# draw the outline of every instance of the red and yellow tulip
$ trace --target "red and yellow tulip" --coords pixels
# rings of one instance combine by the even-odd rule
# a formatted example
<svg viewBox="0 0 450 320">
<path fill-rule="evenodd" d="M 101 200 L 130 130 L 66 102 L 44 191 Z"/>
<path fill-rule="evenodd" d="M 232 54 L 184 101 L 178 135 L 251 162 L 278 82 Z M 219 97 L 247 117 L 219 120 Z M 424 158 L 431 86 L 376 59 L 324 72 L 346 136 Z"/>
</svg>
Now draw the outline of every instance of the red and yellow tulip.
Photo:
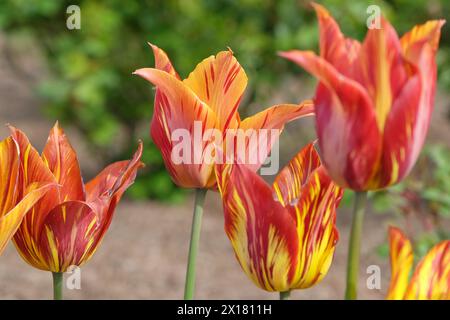
<svg viewBox="0 0 450 320">
<path fill-rule="evenodd" d="M 363 43 L 343 36 L 338 25 L 326 9 L 319 5 L 314 4 L 320 27 L 320 56 L 310 51 L 301 51 L 295 50 L 281 53 L 282 56 L 297 63 L 319 80 L 314 100 L 316 116 L 316 124 L 322 158 L 331 177 L 341 186 L 361 191 L 383 188 L 398 182 L 408 174 L 415 163 L 423 145 L 430 121 L 434 100 L 436 81 L 436 67 L 435 56 L 439 46 L 440 30 L 445 20 L 434 20 L 415 27 L 399 39 L 395 30 L 385 19 L 381 18 L 381 29 L 369 29 Z"/>
<path fill-rule="evenodd" d="M 18 145 L 12 137 L 9 137 L 0 142 L 0 254 L 2 253 L 6 245 L 19 227 L 25 215 L 51 188 L 55 188 L 56 184 L 49 181 L 42 175 L 34 174 L 33 170 L 41 165 L 35 158 L 24 150 L 25 154 L 20 153 Z"/>
<path fill-rule="evenodd" d="M 416 267 L 410 280 L 409 277 L 413 264 L 413 252 L 411 243 L 401 230 L 392 226 L 389 230 L 390 257 L 391 265 L 391 282 L 388 293 L 387 299 L 402 300 L 400 299 L 429 300 L 450 300 L 450 240 L 440 242 L 429 251 L 421 260 Z"/>
<path fill-rule="evenodd" d="M 213 141 L 192 142 L 192 148 L 200 160 L 195 163 L 173 163 L 171 156 L 175 144 L 172 140 L 172 133 L 178 129 L 186 129 L 194 137 L 194 121 L 200 121 L 202 134 L 211 129 L 218 129 L 225 137 L 225 132 L 230 129 L 282 129 L 285 123 L 300 117 L 313 114 L 313 105 L 309 100 L 297 105 L 276 105 L 242 121 L 237 110 L 247 84 L 247 77 L 243 69 L 233 55 L 231 50 L 219 52 L 216 56 L 210 56 L 199 63 L 186 79 L 182 80 L 175 70 L 166 53 L 155 45 L 151 45 L 155 58 L 155 68 L 138 69 L 135 73 L 157 86 L 153 118 L 151 124 L 151 134 L 153 141 L 161 151 L 166 167 L 175 183 L 181 187 L 196 188 L 210 188 L 216 186 L 214 163 L 208 163 L 204 162 L 205 150 L 212 147 Z M 253 170 L 259 169 L 257 164 Z"/>
<path fill-rule="evenodd" d="M 342 190 L 332 182 L 321 163 L 313 144 L 309 144 L 294 157 L 290 162 L 277 176 L 272 186 L 268 185 L 263 179 L 251 170 L 239 164 L 221 166 L 217 168 L 217 180 L 223 203 L 225 219 L 225 230 L 231 242 L 240 265 L 249 278 L 259 287 L 265 290 L 282 292 L 310 287 L 322 280 L 330 267 L 338 237 L 338 232 L 335 225 L 336 210 L 342 195 Z"/>
<path fill-rule="evenodd" d="M 36 268 L 57 273 L 65 272 L 69 266 L 74 265 L 80 266 L 91 257 L 99 245 L 111 222 L 115 208 L 124 192 L 134 181 L 137 171 L 141 167 L 142 143 L 139 147 L 132 160 L 117 162 L 107 167 L 96 177 L 85 185 L 82 179 L 76 154 L 62 129 L 56 124 L 51 131 L 46 145 L 41 156 L 32 146 L 24 133 L 12 127 L 12 139 L 20 151 L 21 162 L 30 168 L 23 175 L 24 183 L 29 183 L 39 177 L 43 180 L 58 184 L 58 188 L 51 189 L 41 200 L 34 204 L 23 220 L 14 238 L 14 242 L 19 253 L 25 261 Z"/>
</svg>

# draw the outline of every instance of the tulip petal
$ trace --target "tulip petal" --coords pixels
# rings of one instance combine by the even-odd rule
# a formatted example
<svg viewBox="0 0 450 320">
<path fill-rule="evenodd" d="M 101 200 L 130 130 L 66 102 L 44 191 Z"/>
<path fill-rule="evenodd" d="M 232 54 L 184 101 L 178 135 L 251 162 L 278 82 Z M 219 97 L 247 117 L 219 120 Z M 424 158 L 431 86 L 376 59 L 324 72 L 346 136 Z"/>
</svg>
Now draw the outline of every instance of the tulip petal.
<svg viewBox="0 0 450 320">
<path fill-rule="evenodd" d="M 336 209 L 342 197 L 342 189 L 335 185 L 326 172 L 325 167 L 319 167 L 309 176 L 307 181 L 303 187 L 297 202 L 291 202 L 288 208 L 296 218 L 297 231 L 299 242 L 299 257 L 292 288 L 302 289 L 311 287 L 321 281 L 325 276 L 330 268 L 334 253 L 335 247 L 339 238 L 339 234 L 336 225 Z"/>
<path fill-rule="evenodd" d="M 326 61 L 311 52 L 294 50 L 282 53 L 280 55 L 300 65 L 320 80 L 314 100 L 316 117 L 316 123 L 322 159 L 334 181 L 344 187 L 349 187 L 355 190 L 365 190 L 376 172 L 381 152 L 381 135 L 377 125 L 375 115 L 371 101 L 365 89 L 357 82 L 345 77 Z"/>
<path fill-rule="evenodd" d="M 108 228 L 112 220 L 115 209 L 125 191 L 133 184 L 137 174 L 137 170 L 143 166 L 141 159 L 144 145 L 140 142 L 137 150 L 130 161 L 120 161 L 112 164 L 107 167 L 86 185 L 87 203 L 95 212 L 97 216 L 97 222 L 99 225 L 99 230 L 95 238 L 94 243 L 88 255 L 92 255 L 102 239 Z"/>
<path fill-rule="evenodd" d="M 437 51 L 439 44 L 441 28 L 445 24 L 445 20 L 432 20 L 423 24 L 415 26 L 408 32 L 402 36 L 400 40 L 402 49 L 405 56 L 413 63 L 417 64 L 417 59 L 418 57 L 415 53 L 415 47 L 418 45 L 423 47 L 423 43 L 427 43 L 435 53 Z"/>
<path fill-rule="evenodd" d="M 416 160 L 420 150 L 415 150 L 418 145 L 423 146 L 424 137 L 421 138 L 422 144 L 418 139 L 420 138 L 415 139 L 416 128 L 422 125 L 418 122 L 429 122 L 429 117 L 417 118 L 420 112 L 421 88 L 422 88 L 419 76 L 415 76 L 410 78 L 395 101 L 392 107 L 386 123 L 383 140 L 384 142 L 384 150 L 379 175 L 377 179 L 379 184 L 385 186 L 391 185 L 403 179 L 410 171 Z"/>
<path fill-rule="evenodd" d="M 358 63 L 355 68 L 353 78 L 358 80 L 368 93 L 374 103 L 375 112 L 378 126 L 381 132 L 384 130 L 386 120 L 389 114 L 393 102 L 410 76 L 415 72 L 412 67 L 403 57 L 399 39 L 395 30 L 386 19 L 381 19 L 381 28 L 369 29 L 361 49 L 358 59 Z"/>
<path fill-rule="evenodd" d="M 361 45 L 358 41 L 344 37 L 337 23 L 326 9 L 319 4 L 313 3 L 312 5 L 314 8 L 319 21 L 320 41 L 320 56 L 330 63 L 342 74 L 349 77 L 352 73 L 353 65 L 359 54 Z"/>
<path fill-rule="evenodd" d="M 174 68 L 168 56 L 165 51 L 164 51 L 155 45 L 148 43 L 149 45 L 152 49 L 154 54 L 155 64 L 155 68 L 166 72 L 170 74 L 178 79 L 180 79 L 179 75 L 178 74 Z"/>
<path fill-rule="evenodd" d="M 273 187 L 279 200 L 284 207 L 291 203 L 298 201 L 303 187 L 310 177 L 313 171 L 317 169 L 321 164 L 319 156 L 314 147 L 314 143 L 310 143 L 297 154 L 277 176 L 273 184 Z"/>
<path fill-rule="evenodd" d="M 85 257 L 94 243 L 94 236 L 96 232 L 97 220 L 97 216 L 91 207 L 85 203 L 80 201 L 69 201 L 61 204 L 54 208 L 46 217 L 39 239 L 39 251 L 37 257 L 39 261 L 25 259 L 36 268 L 53 272 L 65 272 L 72 265 L 80 265 L 87 261 Z"/>
<path fill-rule="evenodd" d="M 19 251 L 24 252 L 30 250 L 37 246 L 36 237 L 40 234 L 41 228 L 46 216 L 55 206 L 59 204 L 59 187 L 50 188 L 40 200 L 33 205 L 28 214 L 26 214 L 21 224 L 14 237 L 14 242 Z M 19 147 L 21 167 L 21 175 L 24 185 L 24 189 L 36 182 L 57 185 L 57 181 L 38 153 L 31 144 L 25 134 L 22 131 L 10 126 L 11 136 Z"/>
<path fill-rule="evenodd" d="M 407 238 L 400 229 L 393 227 L 389 227 L 389 234 L 390 259 L 391 267 L 391 280 L 388 292 L 387 299 L 392 300 L 399 300 L 403 299 L 408 285 L 409 274 L 413 264 L 413 254 L 411 242 Z"/>
<path fill-rule="evenodd" d="M 433 247 L 419 263 L 416 268 L 406 292 L 405 299 L 450 300 L 450 241 L 448 240 L 440 243 Z"/>
<path fill-rule="evenodd" d="M 440 21 L 431 21 L 423 25 L 414 27 L 409 33 L 402 37 L 401 42 L 404 53 L 409 61 L 413 62 L 416 75 L 411 77 L 401 90 L 392 107 L 392 111 L 387 120 L 384 136 L 384 142 L 386 151 L 383 162 L 384 168 L 381 172 L 393 173 L 384 178 L 385 184 L 392 184 L 402 179 L 409 173 L 416 161 L 423 146 L 428 130 L 434 103 L 437 70 L 435 59 L 436 50 L 439 42 L 440 30 L 444 22 Z"/>
<path fill-rule="evenodd" d="M 275 142 L 278 141 L 279 136 L 283 130 L 286 123 L 293 120 L 306 116 L 310 116 L 314 115 L 314 106 L 312 101 L 307 100 L 298 105 L 292 104 L 282 104 L 273 106 L 245 119 L 240 123 L 239 128 L 245 135 L 245 148 L 242 148 L 237 142 L 234 146 L 235 150 L 234 154 L 237 155 L 237 160 L 242 151 L 245 153 L 246 158 L 250 159 L 251 156 L 258 155 L 253 161 L 245 161 L 246 166 L 254 171 L 258 170 L 264 162 L 269 154 Z M 258 141 L 256 143 L 251 141 Z"/>
<path fill-rule="evenodd" d="M 219 52 L 215 57 L 211 56 L 203 60 L 194 70 L 184 82 L 199 98 L 212 109 L 217 116 L 217 127 L 222 131 L 227 128 L 237 128 L 239 121 L 239 115 L 237 111 L 241 98 L 245 90 L 247 83 L 247 77 L 243 69 L 233 55 L 232 50 Z"/>
<path fill-rule="evenodd" d="M 292 218 L 279 202 L 273 200 L 272 189 L 258 175 L 244 166 L 238 165 L 224 165 L 216 168 L 218 182 L 223 202 L 225 221 L 225 231 L 230 240 L 240 265 L 249 278 L 259 287 L 268 291 L 285 291 L 289 289 L 297 259 L 298 251 L 298 242 L 295 227 Z"/>
<path fill-rule="evenodd" d="M 15 233 L 19 227 L 24 217 L 37 201 L 39 201 L 50 189 L 56 186 L 46 183 L 28 183 L 22 186 L 22 181 L 18 178 L 21 176 L 20 169 L 21 171 L 19 148 L 14 139 L 10 137 L 0 142 L 0 236 L 0 254 L 2 253 L 7 243 Z M 22 197 L 18 204 L 19 197 Z"/>
<path fill-rule="evenodd" d="M 47 143 L 42 154 L 42 158 L 49 168 L 55 177 L 57 181 L 61 186 L 59 190 L 59 197 L 60 201 L 77 200 L 83 201 L 85 198 L 84 188 L 77 156 L 75 150 L 73 149 L 64 132 L 57 122 L 50 132 Z"/>
<path fill-rule="evenodd" d="M 20 163 L 19 158 L 19 151 L 17 146 L 12 138 L 10 137 L 0 142 L 0 218 L 15 206 L 17 200 L 20 195 L 19 174 Z"/>
<path fill-rule="evenodd" d="M 193 92 L 185 85 L 174 77 L 165 72 L 155 69 L 148 68 L 138 70 L 134 72 L 154 84 L 157 88 L 157 94 L 155 100 L 155 105 L 151 128 L 151 134 L 153 142 L 157 145 L 161 152 L 167 169 L 175 183 L 180 186 L 189 188 L 194 187 L 202 188 L 208 185 L 213 169 L 213 165 L 204 160 L 205 156 L 204 151 L 211 143 L 210 141 L 201 141 L 206 130 L 215 128 L 216 121 L 216 117 L 214 113 L 206 104 L 199 100 Z M 172 158 L 173 149 L 179 144 L 186 144 L 190 147 L 191 155 L 188 160 L 180 163 L 175 163 Z M 177 142 L 172 141 L 172 137 L 175 131 L 184 137 Z M 200 141 L 191 141 L 199 136 Z M 189 141 L 184 141 L 185 138 L 191 140 Z M 201 125 L 196 127 L 196 123 Z M 186 135 L 182 135 L 185 131 Z"/>
<path fill-rule="evenodd" d="M 26 215 L 38 201 L 42 199 L 47 192 L 52 189 L 55 188 L 55 184 L 41 183 L 32 183 L 27 189 L 24 196 L 21 201 L 8 212 L 4 216 L 0 217 L 0 254 L 2 253 L 7 243 L 14 235 L 22 223 L 23 219 Z"/>
</svg>

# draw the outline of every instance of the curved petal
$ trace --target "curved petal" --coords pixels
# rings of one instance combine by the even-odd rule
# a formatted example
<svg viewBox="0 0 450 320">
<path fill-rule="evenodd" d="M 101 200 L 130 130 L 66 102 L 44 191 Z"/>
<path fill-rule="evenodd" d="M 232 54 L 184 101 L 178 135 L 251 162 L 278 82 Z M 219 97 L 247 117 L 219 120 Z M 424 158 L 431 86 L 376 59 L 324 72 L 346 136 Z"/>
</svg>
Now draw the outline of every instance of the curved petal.
<svg viewBox="0 0 450 320">
<path fill-rule="evenodd" d="M 292 288 L 302 289 L 310 287 L 319 282 L 325 277 L 331 265 L 339 235 L 336 225 L 336 210 L 342 197 L 343 192 L 330 178 L 323 167 L 318 167 L 308 178 L 306 184 L 304 184 L 297 202 L 291 202 L 289 208 L 292 214 L 296 217 L 296 221 L 299 244 L 299 251 L 298 262 Z"/>
<path fill-rule="evenodd" d="M 209 186 L 214 164 L 209 164 L 205 159 L 205 150 L 212 142 L 202 139 L 206 130 L 216 128 L 216 117 L 213 111 L 204 103 L 184 84 L 168 73 L 155 69 L 139 69 L 135 72 L 158 87 L 155 99 L 155 107 L 151 127 L 151 135 L 153 141 L 161 151 L 166 167 L 175 183 L 180 186 L 189 188 L 193 187 L 200 188 Z M 174 162 L 172 157 L 174 148 L 185 145 L 188 150 L 182 149 L 181 162 Z M 178 143 L 173 141 L 175 136 L 179 138 Z M 184 151 L 190 154 L 185 156 Z"/>
<path fill-rule="evenodd" d="M 215 57 L 211 56 L 203 60 L 190 74 L 188 78 L 182 82 L 192 89 L 199 98 L 212 109 L 217 116 L 217 125 L 219 129 L 223 131 L 227 128 L 236 128 L 239 123 L 239 115 L 237 111 L 239 104 L 247 84 L 247 77 L 243 69 L 233 55 L 232 50 L 219 52 Z"/>
<path fill-rule="evenodd" d="M 152 49 L 154 54 L 155 64 L 155 68 L 166 72 L 170 74 L 178 79 L 180 79 L 179 75 L 178 74 L 172 64 L 168 56 L 165 51 L 164 51 L 155 45 L 148 43 L 149 45 Z"/>
<path fill-rule="evenodd" d="M 445 20 L 431 20 L 423 24 L 414 26 L 411 30 L 402 36 L 400 40 L 404 56 L 412 62 L 412 63 L 417 64 L 418 60 L 417 59 L 418 57 L 415 52 L 416 51 L 415 47 L 418 45 L 422 48 L 424 43 L 427 43 L 431 48 L 434 53 L 437 51 L 439 44 L 440 34 L 442 26 L 445 24 Z"/>
<path fill-rule="evenodd" d="M 378 181 L 380 186 L 389 186 L 399 181 L 409 173 L 417 158 L 418 154 L 414 154 L 416 146 L 421 142 L 414 137 L 418 122 L 427 121 L 426 117 L 421 119 L 418 117 L 420 112 L 419 108 L 426 107 L 420 105 L 422 85 L 421 80 L 419 76 L 414 76 L 408 80 L 401 93 L 394 102 L 387 120 L 384 132 L 383 140 L 384 150 L 382 158 Z"/>
<path fill-rule="evenodd" d="M 413 262 L 413 255 L 412 246 L 410 242 L 400 229 L 393 227 L 389 227 L 389 234 L 390 259 L 391 267 L 391 278 L 390 285 L 387 296 L 387 299 L 392 300 L 400 300 L 404 298 L 408 284 L 409 274 L 411 270 Z"/>
<path fill-rule="evenodd" d="M 315 9 L 319 24 L 320 38 L 320 56 L 329 62 L 342 74 L 349 77 L 352 73 L 353 65 L 359 54 L 361 44 L 357 41 L 349 38 L 345 38 L 341 32 L 339 26 L 327 10 L 319 4 L 313 3 L 312 5 Z"/>
<path fill-rule="evenodd" d="M 366 190 L 373 183 L 371 180 L 377 171 L 381 154 L 382 140 L 381 134 L 378 128 L 371 100 L 363 87 L 357 82 L 339 74 L 335 68 L 323 59 L 317 56 L 312 52 L 294 50 L 282 53 L 280 55 L 295 62 L 319 79 L 319 83 L 314 100 L 316 117 L 316 124 L 322 159 L 330 175 L 340 186 L 349 187 L 355 190 Z"/>
<path fill-rule="evenodd" d="M 303 187 L 311 175 L 321 164 L 319 156 L 314 147 L 314 143 L 310 143 L 299 152 L 277 176 L 273 184 L 273 189 L 282 205 L 286 206 L 298 201 Z"/>
<path fill-rule="evenodd" d="M 298 105 L 292 104 L 282 104 L 273 106 L 245 119 L 240 123 L 238 133 L 242 134 L 245 140 L 237 140 L 234 146 L 234 154 L 237 160 L 246 159 L 245 163 L 247 167 L 254 171 L 258 170 L 264 162 L 271 151 L 274 143 L 278 141 L 279 136 L 282 132 L 286 123 L 302 117 L 314 115 L 314 106 L 312 102 L 308 100 L 303 102 Z M 243 147 L 239 142 L 245 142 Z"/>
<path fill-rule="evenodd" d="M 94 244 L 89 251 L 88 256 L 92 255 L 109 227 L 113 217 L 115 209 L 125 191 L 133 184 L 137 174 L 137 170 L 141 168 L 143 164 L 140 160 L 142 156 L 143 146 L 142 142 L 140 142 L 137 150 L 131 160 L 117 162 L 112 164 L 107 167 L 91 181 L 86 184 L 87 200 L 87 204 L 94 209 L 97 216 L 97 222 L 99 226 L 98 231 L 95 235 Z"/>
<path fill-rule="evenodd" d="M 450 300 L 450 241 L 448 240 L 440 243 L 433 247 L 419 263 L 416 268 L 406 292 L 405 299 Z"/>
<path fill-rule="evenodd" d="M 84 188 L 77 156 L 75 150 L 73 149 L 64 132 L 57 122 L 53 128 L 51 129 L 47 143 L 42 154 L 42 158 L 56 179 L 56 181 L 62 186 L 59 190 L 59 197 L 60 201 L 76 200 L 85 201 L 85 195 Z"/>
<path fill-rule="evenodd" d="M 249 278 L 259 287 L 268 291 L 285 291 L 290 289 L 293 274 L 297 260 L 298 251 L 296 230 L 294 221 L 287 211 L 283 208 L 279 202 L 273 200 L 272 189 L 258 175 L 244 166 L 238 165 L 224 165 L 216 168 L 218 182 L 223 202 L 225 221 L 225 231 L 230 240 L 237 258 L 242 268 Z"/>
<path fill-rule="evenodd" d="M 14 206 L 11 210 L 7 212 L 4 216 L 0 217 L 0 254 L 2 253 L 8 241 L 14 236 L 21 225 L 24 217 L 32 208 L 38 201 L 42 199 L 49 190 L 55 188 L 56 184 L 42 183 L 33 183 L 29 185 L 23 197 L 18 204 Z"/>
<path fill-rule="evenodd" d="M 431 21 L 423 25 L 417 26 L 401 38 L 401 44 L 406 58 L 413 63 L 416 76 L 412 78 L 404 87 L 393 105 L 392 112 L 389 116 L 388 121 L 390 122 L 389 135 L 385 136 L 389 150 L 386 154 L 392 154 L 393 159 L 386 160 L 398 163 L 398 175 L 397 180 L 401 179 L 409 173 L 416 161 L 423 146 L 431 119 L 431 115 L 433 110 L 437 76 L 437 70 L 435 58 L 437 49 L 439 43 L 440 29 L 444 23 L 443 19 L 438 21 Z M 395 141 L 389 141 L 393 131 L 396 136 L 401 136 Z M 396 154 L 391 150 L 397 150 Z"/>
<path fill-rule="evenodd" d="M 66 272 L 69 266 L 74 265 L 79 266 L 86 262 L 85 258 L 94 243 L 94 237 L 98 223 L 97 216 L 91 207 L 85 203 L 80 201 L 69 201 L 61 204 L 56 207 L 46 216 L 41 233 L 39 237 L 37 260 L 27 260 L 27 262 L 37 268 L 53 272 Z M 24 251 L 20 254 L 24 257 Z"/>
<path fill-rule="evenodd" d="M 21 178 L 20 150 L 14 139 L 10 137 L 0 142 L 0 237 L 0 254 L 2 253 L 8 241 L 13 237 L 20 225 L 24 217 L 35 204 L 38 201 L 55 185 L 45 182 L 41 182 L 23 183 Z"/>
<path fill-rule="evenodd" d="M 57 181 L 38 153 L 33 147 L 24 133 L 14 127 L 10 127 L 11 132 L 11 136 L 16 143 L 19 149 L 21 167 L 20 172 L 23 183 L 23 190 L 37 182 L 40 183 L 49 183 L 57 186 Z M 21 224 L 14 237 L 14 241 L 17 247 L 26 248 L 32 248 L 38 243 L 36 238 L 40 233 L 43 222 L 46 216 L 55 206 L 59 204 L 59 186 L 52 188 L 46 192 L 44 196 L 30 208 L 30 212 L 26 214 Z"/>
<path fill-rule="evenodd" d="M 9 137 L 0 142 L 0 219 L 11 209 L 15 206 L 17 200 L 20 195 L 20 189 L 21 187 L 19 177 L 20 162 L 19 157 L 19 151 L 17 145 L 11 137 Z"/>
<path fill-rule="evenodd" d="M 380 29 L 375 28 L 368 31 L 362 46 L 354 72 L 353 78 L 359 82 L 367 91 L 370 97 L 373 102 L 378 126 L 381 132 L 384 130 L 386 120 L 389 114 L 393 102 L 410 76 L 416 73 L 414 69 L 403 57 L 399 39 L 395 30 L 388 21 L 382 18 Z"/>
</svg>

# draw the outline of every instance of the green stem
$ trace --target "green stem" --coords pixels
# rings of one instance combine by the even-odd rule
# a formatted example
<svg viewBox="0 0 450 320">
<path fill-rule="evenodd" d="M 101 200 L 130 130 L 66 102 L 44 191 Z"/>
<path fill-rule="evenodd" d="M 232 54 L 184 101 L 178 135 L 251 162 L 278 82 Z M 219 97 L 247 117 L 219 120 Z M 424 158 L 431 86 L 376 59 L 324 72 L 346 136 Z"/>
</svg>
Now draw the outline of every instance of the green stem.
<svg viewBox="0 0 450 320">
<path fill-rule="evenodd" d="M 289 289 L 288 291 L 280 292 L 280 300 L 289 300 L 291 291 Z"/>
<path fill-rule="evenodd" d="M 345 300 L 353 300 L 357 299 L 357 289 L 359 266 L 360 254 L 361 236 L 365 209 L 367 197 L 367 193 L 365 190 L 361 192 L 355 192 L 355 199 L 353 213 L 351 231 L 349 242 L 348 258 L 347 265 L 347 285 L 345 295 Z"/>
<path fill-rule="evenodd" d="M 199 243 L 200 236 L 204 202 L 207 189 L 196 189 L 195 198 L 192 226 L 188 259 L 188 263 L 187 267 L 185 287 L 184 298 L 186 300 L 192 300 L 194 296 L 195 287 L 196 265 L 196 261 Z"/>
<path fill-rule="evenodd" d="M 53 299 L 56 300 L 63 300 L 63 273 L 61 272 L 52 272 L 53 280 Z"/>
</svg>

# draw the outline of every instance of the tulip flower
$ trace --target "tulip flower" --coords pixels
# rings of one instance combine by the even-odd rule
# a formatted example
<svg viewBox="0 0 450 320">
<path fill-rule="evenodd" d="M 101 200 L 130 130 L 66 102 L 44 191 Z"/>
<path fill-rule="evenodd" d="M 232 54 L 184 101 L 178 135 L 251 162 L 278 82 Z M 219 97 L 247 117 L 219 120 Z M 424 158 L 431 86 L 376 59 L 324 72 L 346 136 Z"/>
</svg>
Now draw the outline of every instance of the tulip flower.
<svg viewBox="0 0 450 320">
<path fill-rule="evenodd" d="M 386 19 L 381 18 L 381 29 L 370 29 L 363 43 L 343 36 L 337 24 L 326 9 L 316 4 L 315 6 L 320 26 L 320 57 L 310 51 L 292 51 L 281 53 L 282 56 L 297 63 L 319 79 L 319 83 L 314 100 L 316 111 L 316 123 L 320 147 L 324 163 L 333 179 L 340 185 L 359 191 L 371 190 L 383 188 L 398 182 L 408 174 L 416 161 L 424 142 L 433 108 L 436 83 L 436 68 L 435 57 L 439 44 L 440 30 L 445 20 L 429 21 L 422 25 L 418 25 L 399 39 L 395 31 Z"/>
<path fill-rule="evenodd" d="M 36 174 L 33 170 L 41 165 L 32 153 L 20 154 L 18 146 L 12 138 L 9 137 L 0 142 L 0 255 L 11 238 L 19 227 L 25 214 L 49 191 L 57 185 L 45 179 L 45 175 Z M 21 163 L 21 158 L 26 161 Z"/>
<path fill-rule="evenodd" d="M 366 191 L 384 188 L 400 181 L 410 172 L 417 159 L 424 142 L 429 125 L 433 108 L 437 74 L 435 58 L 439 46 L 440 30 L 445 20 L 434 20 L 415 27 L 399 39 L 393 27 L 381 16 L 380 28 L 369 29 L 363 43 L 343 35 L 334 19 L 324 7 L 314 4 L 320 26 L 320 56 L 310 51 L 295 50 L 279 54 L 300 65 L 319 80 L 314 99 L 316 118 L 316 126 L 322 158 L 330 175 L 337 184 L 361 192 L 356 195 L 355 209 L 350 246 L 347 298 L 356 298 L 356 273 L 358 269 L 360 233 L 361 227 L 355 224 L 362 223 Z"/>
<path fill-rule="evenodd" d="M 225 154 L 241 152 L 251 155 L 256 147 L 245 143 L 242 151 L 237 147 L 223 147 L 228 133 L 234 130 L 277 130 L 281 132 L 286 122 L 313 114 L 313 104 L 308 100 L 297 105 L 287 104 L 273 106 L 241 121 L 238 111 L 239 104 L 247 84 L 247 76 L 231 50 L 219 52 L 216 56 L 210 56 L 199 63 L 186 79 L 182 80 L 173 66 L 167 54 L 155 45 L 150 44 L 155 58 L 155 68 L 144 68 L 133 72 L 156 86 L 154 110 L 151 126 L 151 138 L 161 152 L 166 167 L 174 183 L 181 187 L 197 189 L 196 193 L 194 215 L 189 253 L 185 295 L 186 300 L 193 298 L 195 271 L 195 262 L 205 195 L 207 189 L 215 189 L 217 184 L 214 169 L 217 162 L 206 159 L 211 154 L 217 154 L 219 148 Z M 255 171 L 260 167 L 271 150 L 274 140 L 271 139 L 264 147 L 264 156 L 259 158 L 253 163 L 246 163 Z M 174 156 L 179 152 L 179 148 L 182 143 L 188 146 L 181 152 L 187 159 L 175 162 Z M 182 131 L 187 132 L 187 137 L 178 142 L 175 137 Z M 219 132 L 218 139 L 208 138 L 208 132 Z"/>
<path fill-rule="evenodd" d="M 192 188 L 210 188 L 215 186 L 214 163 L 208 163 L 204 162 L 205 150 L 218 141 L 200 141 L 200 145 L 195 145 L 196 140 L 192 139 L 192 149 L 199 158 L 198 163 L 184 163 L 176 164 L 172 159 L 172 152 L 176 145 L 173 140 L 173 132 L 178 129 L 185 129 L 194 137 L 194 121 L 202 123 L 202 134 L 209 129 L 216 129 L 225 135 L 227 130 L 246 129 L 283 129 L 285 123 L 303 116 L 313 115 L 313 105 L 309 100 L 298 105 L 286 104 L 273 106 L 253 116 L 241 121 L 238 111 L 239 104 L 247 84 L 247 77 L 243 69 L 233 55 L 231 50 L 219 52 L 216 56 L 210 56 L 199 63 L 186 79 L 181 80 L 165 52 L 156 46 L 151 44 L 155 59 L 155 68 L 144 68 L 133 72 L 156 86 L 156 91 L 153 118 L 151 124 L 151 133 L 152 139 L 161 152 L 167 169 L 175 183 L 181 187 Z M 258 170 L 258 164 L 253 170 Z"/>
<path fill-rule="evenodd" d="M 236 256 L 244 272 L 260 288 L 269 291 L 277 291 L 281 293 L 281 298 L 287 298 L 290 290 L 309 288 L 322 280 L 327 273 L 332 261 L 338 237 L 338 232 L 335 225 L 336 210 L 342 195 L 342 189 L 333 183 L 322 164 L 313 144 L 309 144 L 295 156 L 276 178 L 272 186 L 251 170 L 239 164 L 226 165 L 217 170 L 219 190 L 223 201 L 226 233 L 230 240 Z"/>
<path fill-rule="evenodd" d="M 14 238 L 14 242 L 19 253 L 24 260 L 33 267 L 53 273 L 54 279 L 55 299 L 61 298 L 62 273 L 67 271 L 70 266 L 81 266 L 89 260 L 97 249 L 111 222 L 116 207 L 126 189 L 133 183 L 138 169 L 142 166 L 140 160 L 142 153 L 142 142 L 131 160 L 117 162 L 106 167 L 103 171 L 87 184 L 83 183 L 77 156 L 62 129 L 56 124 L 51 130 L 47 143 L 41 156 L 37 152 L 31 145 L 25 134 L 17 129 L 11 128 L 13 139 L 19 148 L 23 163 L 26 163 L 25 156 L 33 157 L 36 164 L 29 170 L 34 175 L 41 175 L 58 184 L 59 188 L 53 189 L 35 204 L 23 220 Z"/>
<path fill-rule="evenodd" d="M 387 299 L 394 300 L 450 300 L 450 240 L 443 241 L 434 246 L 420 261 L 417 265 L 410 279 L 409 278 L 411 270 L 413 266 L 413 252 L 411 243 L 401 230 L 394 227 L 390 227 L 389 232 L 389 238 L 391 269 L 391 283 L 388 292 Z"/>
</svg>

